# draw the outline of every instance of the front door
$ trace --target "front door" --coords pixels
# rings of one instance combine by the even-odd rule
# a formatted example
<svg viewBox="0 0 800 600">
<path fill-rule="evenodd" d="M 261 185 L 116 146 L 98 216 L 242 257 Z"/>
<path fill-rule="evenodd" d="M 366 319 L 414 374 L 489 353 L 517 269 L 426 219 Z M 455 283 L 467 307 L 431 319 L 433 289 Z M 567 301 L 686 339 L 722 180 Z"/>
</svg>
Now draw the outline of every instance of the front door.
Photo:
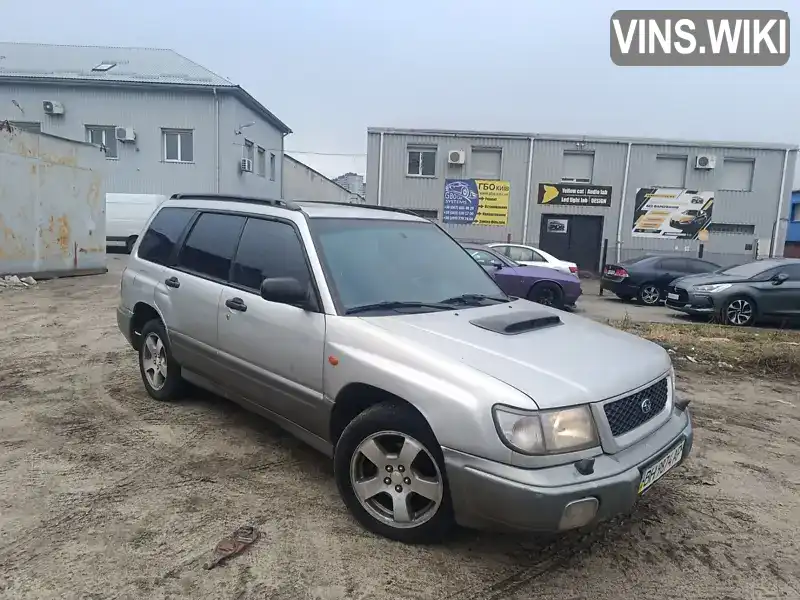
<svg viewBox="0 0 800 600">
<path fill-rule="evenodd" d="M 235 376 L 227 384 L 250 401 L 291 421 L 323 439 L 327 438 L 328 412 L 324 407 L 323 386 L 325 315 L 317 311 L 264 300 L 260 294 L 261 284 L 265 278 L 292 277 L 309 287 L 311 298 L 313 294 L 312 279 L 301 242 L 293 225 L 287 221 L 249 217 L 239 243 L 231 274 L 231 285 L 225 288 L 219 300 L 217 316 L 220 358 Z"/>
<path fill-rule="evenodd" d="M 539 243 L 540 248 L 562 260 L 575 262 L 581 271 L 598 272 L 602 240 L 603 216 L 575 215 L 543 214 L 541 220 Z"/>
</svg>

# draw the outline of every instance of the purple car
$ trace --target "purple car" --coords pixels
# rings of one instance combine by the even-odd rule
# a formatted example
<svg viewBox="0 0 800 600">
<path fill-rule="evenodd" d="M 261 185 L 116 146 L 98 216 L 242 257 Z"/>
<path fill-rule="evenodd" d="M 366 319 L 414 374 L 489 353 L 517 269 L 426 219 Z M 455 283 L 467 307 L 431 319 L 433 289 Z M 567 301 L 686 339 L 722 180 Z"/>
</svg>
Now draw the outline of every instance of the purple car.
<svg viewBox="0 0 800 600">
<path fill-rule="evenodd" d="M 582 291 L 579 278 L 575 275 L 565 273 L 544 267 L 522 266 L 488 247 L 478 244 L 462 244 L 473 257 L 492 277 L 506 294 L 527 299 L 542 304 L 559 308 L 574 306 Z"/>
</svg>

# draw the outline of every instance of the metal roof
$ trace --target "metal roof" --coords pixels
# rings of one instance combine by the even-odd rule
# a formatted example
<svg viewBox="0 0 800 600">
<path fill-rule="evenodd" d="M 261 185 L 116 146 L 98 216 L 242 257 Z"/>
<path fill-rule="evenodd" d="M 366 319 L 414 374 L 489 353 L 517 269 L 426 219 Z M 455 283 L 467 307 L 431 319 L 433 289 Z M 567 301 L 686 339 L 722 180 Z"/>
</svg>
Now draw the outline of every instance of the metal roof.
<svg viewBox="0 0 800 600">
<path fill-rule="evenodd" d="M 77 85 L 118 86 L 165 86 L 185 88 L 216 89 L 223 93 L 230 93 L 261 115 L 285 134 L 292 133 L 290 128 L 241 87 L 172 50 L 149 48 L 55 45 L 27 43 L 0 42 L 0 81 L 52 83 L 71 83 Z"/>
<path fill-rule="evenodd" d="M 798 145 L 779 143 L 768 143 L 725 141 L 675 140 L 656 138 L 622 137 L 587 135 L 540 133 L 521 133 L 494 131 L 418 129 L 375 127 L 368 127 L 368 133 L 413 136 L 433 136 L 458 138 L 465 137 L 509 139 L 529 139 L 593 143 L 591 142 L 647 145 L 690 146 L 728 148 L 781 150 L 798 150 Z"/>
</svg>

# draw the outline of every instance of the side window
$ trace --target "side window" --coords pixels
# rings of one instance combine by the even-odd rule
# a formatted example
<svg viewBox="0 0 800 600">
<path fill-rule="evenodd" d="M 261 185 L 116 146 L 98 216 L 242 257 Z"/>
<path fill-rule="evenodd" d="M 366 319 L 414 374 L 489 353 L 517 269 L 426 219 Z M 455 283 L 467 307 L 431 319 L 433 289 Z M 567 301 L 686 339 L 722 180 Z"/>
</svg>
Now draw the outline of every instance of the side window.
<svg viewBox="0 0 800 600">
<path fill-rule="evenodd" d="M 493 262 L 499 262 L 498 259 L 493 256 L 489 253 L 484 251 L 476 250 L 470 250 L 470 253 L 477 262 L 482 265 L 487 266 L 491 266 Z"/>
<path fill-rule="evenodd" d="M 310 285 L 311 279 L 302 244 L 294 228 L 286 223 L 263 219 L 249 218 L 244 228 L 234 264 L 232 282 L 255 291 L 259 291 L 264 278 L 291 277 L 297 279 L 302 285 Z"/>
<path fill-rule="evenodd" d="M 247 218 L 241 216 L 211 213 L 202 213 L 198 219 L 188 236 L 178 256 L 177 266 L 191 272 L 201 275 L 224 281 L 228 280 L 232 261 L 243 225 Z"/>
<path fill-rule="evenodd" d="M 517 261 L 534 261 L 533 253 L 530 249 L 515 247 L 511 246 L 513 247 L 509 247 L 509 255 L 512 260 Z"/>
<path fill-rule="evenodd" d="M 138 250 L 138 258 L 161 265 L 166 265 L 174 249 L 177 242 L 196 211 L 190 208 L 165 207 L 161 209 L 152 221 L 143 237 Z"/>
<path fill-rule="evenodd" d="M 535 251 L 532 251 L 532 258 L 531 260 L 535 262 L 547 262 L 545 258 L 542 255 Z"/>
<path fill-rule="evenodd" d="M 800 263 L 796 264 L 791 264 L 779 269 L 779 273 L 786 273 L 789 277 L 789 281 L 800 281 Z"/>
<path fill-rule="evenodd" d="M 662 270 L 670 272 L 687 272 L 686 263 L 683 259 L 662 259 L 660 265 Z"/>
</svg>

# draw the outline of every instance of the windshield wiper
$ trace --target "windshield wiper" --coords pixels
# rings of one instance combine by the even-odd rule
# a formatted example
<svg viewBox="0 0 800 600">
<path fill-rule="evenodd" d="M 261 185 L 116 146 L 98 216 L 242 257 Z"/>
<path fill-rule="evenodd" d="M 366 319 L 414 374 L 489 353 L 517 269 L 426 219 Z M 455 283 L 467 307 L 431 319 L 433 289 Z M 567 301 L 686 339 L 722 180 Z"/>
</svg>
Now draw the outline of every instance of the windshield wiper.
<svg viewBox="0 0 800 600">
<path fill-rule="evenodd" d="M 494 296 L 490 296 L 482 294 L 464 294 L 462 295 L 453 297 L 441 301 L 442 304 L 461 304 L 469 306 L 482 306 L 485 301 L 492 301 L 500 303 L 505 303 L 511 301 L 507 298 Z"/>
<path fill-rule="evenodd" d="M 446 303 L 403 301 L 386 301 L 382 302 L 357 306 L 346 309 L 345 314 L 353 314 L 376 310 L 391 310 L 407 308 L 430 308 L 442 310 L 449 310 L 453 307 Z"/>
</svg>

